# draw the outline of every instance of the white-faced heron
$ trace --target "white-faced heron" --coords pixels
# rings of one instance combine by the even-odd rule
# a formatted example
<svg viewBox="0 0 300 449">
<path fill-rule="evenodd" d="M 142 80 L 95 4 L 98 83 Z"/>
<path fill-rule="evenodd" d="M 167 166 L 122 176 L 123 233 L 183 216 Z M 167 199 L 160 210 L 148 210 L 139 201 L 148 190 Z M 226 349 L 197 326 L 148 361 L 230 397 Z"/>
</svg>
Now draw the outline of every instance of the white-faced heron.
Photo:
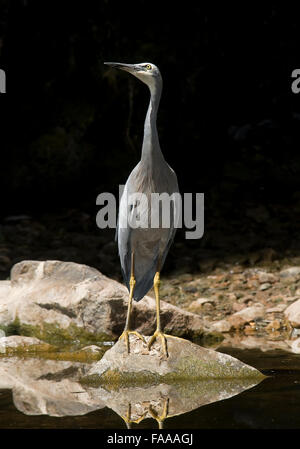
<svg viewBox="0 0 300 449">
<path fill-rule="evenodd" d="M 162 78 L 158 67 L 151 63 L 127 64 L 111 62 L 105 62 L 109 66 L 129 72 L 146 84 L 150 90 L 150 101 L 145 121 L 141 160 L 131 173 L 126 183 L 120 203 L 117 234 L 119 253 L 124 279 L 129 291 L 129 296 L 127 316 L 125 327 L 120 339 L 125 339 L 129 353 L 129 333 L 135 334 L 145 342 L 144 337 L 137 332 L 130 330 L 130 317 L 132 306 L 132 299 L 138 301 L 142 299 L 153 285 L 156 299 L 157 329 L 148 342 L 148 349 L 159 336 L 160 337 L 164 352 L 168 356 L 166 336 L 162 331 L 160 320 L 160 301 L 159 294 L 160 272 L 175 234 L 175 216 L 178 216 L 178 209 L 180 205 L 178 199 L 178 186 L 176 174 L 167 163 L 164 158 L 160 147 L 156 124 L 157 113 L 162 90 Z M 158 227 L 151 227 L 151 194 L 167 194 L 169 198 L 173 197 L 174 201 L 171 201 L 169 210 L 170 220 L 167 226 L 162 221 L 160 216 Z M 139 226 L 133 226 L 133 217 L 138 207 Z M 156 211 L 152 203 L 152 213 L 162 215 L 163 201 Z"/>
</svg>

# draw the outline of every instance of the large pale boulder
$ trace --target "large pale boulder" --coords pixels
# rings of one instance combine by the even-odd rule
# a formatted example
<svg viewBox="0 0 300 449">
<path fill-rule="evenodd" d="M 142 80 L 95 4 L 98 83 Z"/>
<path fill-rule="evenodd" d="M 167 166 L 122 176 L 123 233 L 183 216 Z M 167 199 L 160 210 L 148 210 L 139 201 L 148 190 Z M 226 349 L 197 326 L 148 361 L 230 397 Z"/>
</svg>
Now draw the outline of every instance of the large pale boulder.
<svg viewBox="0 0 300 449">
<path fill-rule="evenodd" d="M 298 328 L 300 327 L 300 299 L 298 299 L 298 300 L 294 302 L 289 306 L 285 309 L 284 313 L 286 317 L 293 327 Z"/>
<path fill-rule="evenodd" d="M 88 383 L 117 386 L 123 385 L 127 386 L 151 384 L 163 382 L 167 383 L 185 380 L 193 381 L 203 379 L 235 379 L 247 378 L 260 379 L 264 377 L 258 370 L 226 354 L 202 347 L 187 340 L 179 338 L 167 337 L 167 356 L 162 349 L 160 339 L 157 339 L 149 350 L 146 344 L 135 335 L 130 335 L 130 349 L 129 354 L 124 341 L 120 340 L 109 350 L 105 353 L 102 359 L 94 364 L 83 381 Z M 146 341 L 150 338 L 145 336 Z"/>
<path fill-rule="evenodd" d="M 279 276 L 282 278 L 291 278 L 295 277 L 300 276 L 300 266 L 293 266 L 295 267 L 290 267 L 286 269 L 280 271 Z"/>
<path fill-rule="evenodd" d="M 18 327 L 18 332 L 25 335 L 34 336 L 51 343 L 59 344 L 59 339 L 89 343 L 104 340 L 115 340 L 121 333 L 125 323 L 127 308 L 128 292 L 126 287 L 114 280 L 108 278 L 95 269 L 87 266 L 74 263 L 55 261 L 22 261 L 12 268 L 10 282 L 4 281 L 0 283 L 0 326 L 4 327 L 13 324 Z M 184 311 L 161 300 L 161 320 L 166 332 L 181 336 L 195 337 L 203 335 L 206 331 L 202 321 L 198 315 Z M 143 300 L 134 304 L 131 320 L 132 328 L 144 334 L 149 335 L 155 331 L 155 300 L 147 295 Z"/>
<path fill-rule="evenodd" d="M 264 308 L 261 304 L 257 304 L 249 307 L 247 307 L 235 313 L 228 318 L 228 321 L 232 327 L 237 328 L 244 326 L 247 323 L 256 319 L 260 318 L 264 316 Z"/>
</svg>

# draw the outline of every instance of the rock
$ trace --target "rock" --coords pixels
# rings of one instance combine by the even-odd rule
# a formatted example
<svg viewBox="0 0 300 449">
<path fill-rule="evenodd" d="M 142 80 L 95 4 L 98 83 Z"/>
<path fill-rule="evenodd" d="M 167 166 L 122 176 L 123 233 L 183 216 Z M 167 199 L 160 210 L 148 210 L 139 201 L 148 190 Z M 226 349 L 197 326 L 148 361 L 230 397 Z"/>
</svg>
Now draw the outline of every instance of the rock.
<svg viewBox="0 0 300 449">
<path fill-rule="evenodd" d="M 225 338 L 218 348 L 218 350 L 225 351 L 235 356 L 239 356 L 240 352 L 236 352 L 235 350 L 243 350 L 256 349 L 259 353 L 260 351 L 264 352 L 268 351 L 281 350 L 285 352 L 291 352 L 289 341 L 269 340 L 256 336 L 246 336 L 234 335 L 226 334 Z M 274 369 L 274 364 L 275 358 L 271 357 L 266 357 L 263 355 L 256 354 L 255 359 L 260 361 L 260 367 L 264 366 L 263 369 Z M 282 363 L 281 358 L 278 358 L 278 364 Z"/>
<path fill-rule="evenodd" d="M 254 297 L 250 295 L 245 295 L 247 296 L 243 296 L 241 299 L 241 303 L 242 302 L 245 304 L 247 304 L 251 302 L 252 303 L 254 299 Z"/>
<path fill-rule="evenodd" d="M 270 283 L 264 283 L 260 285 L 259 289 L 260 291 L 264 291 L 268 289 L 272 286 Z"/>
<path fill-rule="evenodd" d="M 270 332 L 273 332 L 280 329 L 281 327 L 281 322 L 277 319 L 276 319 L 272 321 L 266 326 L 266 330 Z"/>
<path fill-rule="evenodd" d="M 81 349 L 81 351 L 88 353 L 92 353 L 94 354 L 103 352 L 102 351 L 102 349 L 98 346 L 94 345 L 91 345 L 87 346 Z"/>
<path fill-rule="evenodd" d="M 228 320 L 232 327 L 238 328 L 243 326 L 247 323 L 249 322 L 257 319 L 263 317 L 264 313 L 264 307 L 258 304 L 248 307 L 247 307 L 240 311 L 235 313 L 228 318 Z"/>
<path fill-rule="evenodd" d="M 197 287 L 193 285 L 188 285 L 183 287 L 183 291 L 186 293 L 197 293 Z"/>
<path fill-rule="evenodd" d="M 285 296 L 284 299 L 286 302 L 294 302 L 299 299 L 300 299 L 299 296 Z"/>
<path fill-rule="evenodd" d="M 211 331 L 219 332 L 223 333 L 224 332 L 229 332 L 232 326 L 227 320 L 223 319 L 223 320 L 218 321 L 214 323 L 212 323 L 210 327 Z"/>
<path fill-rule="evenodd" d="M 167 337 L 168 357 L 162 353 L 161 342 L 156 340 L 150 350 L 136 335 L 130 335 L 130 353 L 128 354 L 124 341 L 119 341 L 109 350 L 105 354 L 100 361 L 96 362 L 83 380 L 84 383 L 89 382 L 103 385 L 128 386 L 176 382 L 182 380 L 216 379 L 241 378 L 252 378 L 259 379 L 264 376 L 255 369 L 230 356 L 208 349 L 201 347 L 187 340 Z"/>
<path fill-rule="evenodd" d="M 81 387 L 79 380 L 87 371 L 90 366 L 85 364 L 66 361 L 60 361 L 31 358 L 4 357 L 0 359 L 0 389 L 12 389 L 13 403 L 18 410 L 27 415 L 48 415 L 57 417 L 83 415 L 90 412 L 104 407 L 104 405 L 98 397 L 94 398 L 92 392 L 88 392 Z"/>
<path fill-rule="evenodd" d="M 51 345 L 41 341 L 39 339 L 31 337 L 20 336 L 12 336 L 4 337 L 0 338 L 0 353 L 5 354 L 22 354 L 30 352 L 30 353 L 43 352 L 49 352 L 54 350 L 55 348 Z"/>
<path fill-rule="evenodd" d="M 87 266 L 69 262 L 53 261 L 24 261 L 15 265 L 11 272 L 11 282 L 0 282 L 0 324 L 3 328 L 13 323 L 18 329 L 18 333 L 37 337 L 42 340 L 55 344 L 78 341 L 88 344 L 116 339 L 121 333 L 125 324 L 127 309 L 128 292 L 126 287 L 116 281 L 108 278 L 95 269 Z M 185 311 L 161 300 L 161 321 L 167 333 L 188 337 L 200 336 L 206 332 L 201 319 L 198 315 Z M 156 323 L 155 300 L 147 295 L 142 301 L 134 304 L 131 319 L 131 327 L 148 336 L 154 332 Z"/>
<path fill-rule="evenodd" d="M 300 299 L 299 299 L 293 303 L 286 308 L 284 312 L 284 314 L 292 326 L 297 328 L 300 327 Z"/>
<path fill-rule="evenodd" d="M 267 309 L 266 312 L 267 313 L 278 313 L 282 312 L 286 309 L 287 305 L 285 304 L 279 304 L 275 306 Z"/>
<path fill-rule="evenodd" d="M 212 299 L 206 298 L 199 298 L 191 302 L 188 308 L 189 311 L 194 313 L 198 313 L 202 311 L 202 306 L 208 303 L 213 304 L 216 302 Z"/>
<path fill-rule="evenodd" d="M 274 274 L 261 271 L 262 272 L 258 272 L 258 279 L 261 284 L 269 283 L 273 283 L 277 281 L 277 279 L 275 275 Z"/>
<path fill-rule="evenodd" d="M 300 354 L 300 338 L 298 338 L 292 342 L 291 345 L 291 350 L 293 353 Z"/>
<path fill-rule="evenodd" d="M 300 267 L 298 266 L 294 266 L 296 267 L 291 267 L 280 271 L 279 276 L 282 278 L 286 278 L 295 277 L 300 275 Z"/>
<path fill-rule="evenodd" d="M 236 301 L 237 299 L 237 295 L 234 293 L 229 293 L 228 292 L 227 297 L 229 301 Z"/>
<path fill-rule="evenodd" d="M 244 306 L 246 305 L 236 302 L 232 304 L 232 309 L 234 312 L 238 312 L 244 309 L 246 307 Z"/>
</svg>

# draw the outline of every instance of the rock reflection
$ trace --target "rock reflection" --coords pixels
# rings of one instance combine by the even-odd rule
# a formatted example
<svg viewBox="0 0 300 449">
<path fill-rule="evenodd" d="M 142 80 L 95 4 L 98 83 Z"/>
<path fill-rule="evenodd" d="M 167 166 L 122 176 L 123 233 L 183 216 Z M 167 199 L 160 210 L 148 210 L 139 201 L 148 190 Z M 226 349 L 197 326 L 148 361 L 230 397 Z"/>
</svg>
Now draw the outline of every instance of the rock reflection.
<svg viewBox="0 0 300 449">
<path fill-rule="evenodd" d="M 11 389 L 15 406 L 18 410 L 27 415 L 46 415 L 58 417 L 82 415 L 98 410 L 104 407 L 109 407 L 123 419 L 128 427 L 149 418 L 155 419 L 159 428 L 163 428 L 163 423 L 167 418 L 189 412 L 204 405 L 232 397 L 258 384 L 261 380 L 251 379 L 210 379 L 193 382 L 182 382 L 170 385 L 164 384 L 150 386 L 146 388 L 138 387 L 111 389 L 101 387 L 81 386 L 80 379 L 90 370 L 90 365 L 86 364 L 67 361 L 59 361 L 30 358 L 7 357 L 0 359 L 0 389 Z"/>
<path fill-rule="evenodd" d="M 26 358 L 8 357 L 0 359 L 0 389 L 11 389 L 14 405 L 18 410 L 27 415 L 46 415 L 59 417 L 70 416 L 83 415 L 103 407 L 99 397 L 93 398 L 92 394 L 81 387 L 79 380 L 86 372 L 90 367 L 90 365 L 65 361 L 59 361 L 34 358 Z"/>
<path fill-rule="evenodd" d="M 129 429 L 132 423 L 139 423 L 145 419 L 150 418 L 154 418 L 157 422 L 159 428 L 163 428 L 163 422 L 168 418 L 186 413 L 203 406 L 212 403 L 232 397 L 240 393 L 257 385 L 262 380 L 246 379 L 209 379 L 191 382 L 186 381 L 179 382 L 171 385 L 165 384 L 154 385 L 146 388 L 137 387 L 125 388 L 121 388 L 117 390 L 108 390 L 102 387 L 98 387 L 93 394 L 93 398 L 97 395 L 102 402 L 118 414 L 125 422 Z"/>
</svg>

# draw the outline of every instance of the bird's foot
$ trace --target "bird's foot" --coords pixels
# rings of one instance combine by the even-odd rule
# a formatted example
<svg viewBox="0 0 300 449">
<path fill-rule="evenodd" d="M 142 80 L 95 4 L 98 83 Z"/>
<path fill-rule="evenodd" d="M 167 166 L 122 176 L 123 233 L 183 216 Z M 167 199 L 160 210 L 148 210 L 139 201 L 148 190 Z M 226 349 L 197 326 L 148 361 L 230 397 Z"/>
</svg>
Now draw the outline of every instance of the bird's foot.
<svg viewBox="0 0 300 449">
<path fill-rule="evenodd" d="M 121 416 L 124 421 L 126 424 L 127 428 L 129 428 L 130 430 L 131 424 L 132 423 L 134 423 L 139 424 L 145 417 L 147 413 L 146 411 L 139 419 L 133 420 L 131 418 L 131 405 L 129 402 L 128 407 L 125 416 Z"/>
<path fill-rule="evenodd" d="M 157 421 L 159 425 L 159 429 L 162 429 L 163 427 L 163 422 L 168 416 L 168 410 L 169 402 L 169 398 L 166 398 L 164 404 L 162 414 L 160 415 L 151 408 L 151 405 L 149 408 L 149 412 L 152 417 Z"/>
<path fill-rule="evenodd" d="M 151 347 L 155 340 L 159 337 L 161 340 L 164 354 L 168 357 L 167 344 L 167 339 L 166 337 L 168 336 L 158 329 L 157 329 L 153 335 L 151 337 L 148 342 L 147 346 L 149 351 Z"/>
<path fill-rule="evenodd" d="M 186 340 L 180 337 L 167 334 L 164 334 L 166 337 L 171 338 L 182 340 Z"/>
<path fill-rule="evenodd" d="M 119 340 L 124 339 L 126 343 L 127 350 L 128 354 L 130 352 L 129 341 L 129 334 L 133 334 L 135 335 L 140 339 L 146 344 L 146 342 L 144 338 L 140 333 L 136 331 L 124 330 L 120 337 L 119 336 Z"/>
</svg>

